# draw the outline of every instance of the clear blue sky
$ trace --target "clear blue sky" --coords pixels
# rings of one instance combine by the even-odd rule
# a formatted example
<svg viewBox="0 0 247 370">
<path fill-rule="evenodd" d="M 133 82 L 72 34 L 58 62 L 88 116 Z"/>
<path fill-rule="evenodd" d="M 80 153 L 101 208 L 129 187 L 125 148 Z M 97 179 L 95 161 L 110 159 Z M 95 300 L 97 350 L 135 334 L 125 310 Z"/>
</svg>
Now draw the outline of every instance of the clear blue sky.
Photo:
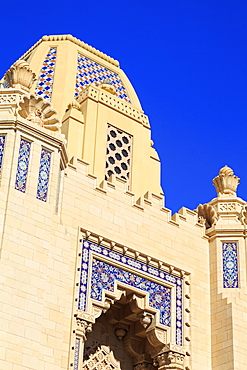
<svg viewBox="0 0 247 370">
<path fill-rule="evenodd" d="M 162 186 L 166 196 L 166 206 L 175 212 L 183 206 L 193 209 L 200 203 L 205 203 L 216 195 L 211 180 L 225 164 L 229 165 L 241 179 L 238 195 L 247 200 L 247 168 L 246 164 L 247 110 L 247 1 L 209 0 L 195 0 L 121 1 L 65 1 L 61 0 L 36 2 L 28 0 L 21 2 L 15 0 L 1 4 L 1 27 L 0 42 L 2 53 L 0 60 L 0 75 L 1 77 L 11 64 L 41 37 L 46 34 L 71 34 L 120 61 L 121 66 L 129 77 L 139 97 L 144 110 L 149 117 L 152 128 L 152 137 L 162 162 Z"/>
</svg>

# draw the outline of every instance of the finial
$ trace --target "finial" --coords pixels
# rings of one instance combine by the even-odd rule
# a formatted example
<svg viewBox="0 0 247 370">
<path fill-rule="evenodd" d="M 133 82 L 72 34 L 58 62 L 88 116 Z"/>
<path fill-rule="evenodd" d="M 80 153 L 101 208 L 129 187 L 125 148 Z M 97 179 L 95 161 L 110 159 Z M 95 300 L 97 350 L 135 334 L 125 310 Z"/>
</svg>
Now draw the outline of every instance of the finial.
<svg viewBox="0 0 247 370">
<path fill-rule="evenodd" d="M 213 181 L 213 185 L 215 186 L 218 196 L 218 197 L 225 196 L 236 196 L 236 191 L 238 184 L 239 186 L 240 179 L 235 174 L 234 176 L 234 171 L 229 167 L 226 165 L 220 169 L 219 174 L 219 175 L 214 178 Z"/>
<path fill-rule="evenodd" d="M 32 85 L 35 80 L 35 75 L 30 68 L 29 64 L 24 60 L 19 60 L 15 62 L 5 74 L 4 78 L 7 83 L 9 87 L 18 88 L 24 89 L 27 92 L 29 92 Z"/>
</svg>

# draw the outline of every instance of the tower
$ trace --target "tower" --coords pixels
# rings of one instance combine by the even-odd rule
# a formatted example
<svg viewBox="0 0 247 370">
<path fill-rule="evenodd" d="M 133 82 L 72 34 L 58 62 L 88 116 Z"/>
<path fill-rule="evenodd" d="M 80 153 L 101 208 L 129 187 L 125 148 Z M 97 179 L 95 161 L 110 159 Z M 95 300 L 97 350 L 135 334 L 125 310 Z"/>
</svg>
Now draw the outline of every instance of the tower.
<svg viewBox="0 0 247 370">
<path fill-rule="evenodd" d="M 164 205 L 164 195 L 160 185 L 160 161 L 151 139 L 151 132 L 148 118 L 144 113 L 134 89 L 117 61 L 70 35 L 58 36 L 45 36 L 23 55 L 5 74 L 0 93 L 0 129 L 1 269 L 3 277 L 0 299 L 2 310 L 0 321 L 2 358 L 0 362 L 1 369 L 24 369 L 81 370 L 106 368 L 126 370 L 133 369 L 215 370 L 243 368 L 246 358 L 243 344 L 238 342 L 240 337 L 245 340 L 244 326 L 239 323 L 244 318 L 246 274 L 245 255 L 246 202 L 236 196 L 238 179 L 228 167 L 224 167 L 214 181 L 219 196 L 196 210 L 182 209 L 174 216 Z"/>
</svg>

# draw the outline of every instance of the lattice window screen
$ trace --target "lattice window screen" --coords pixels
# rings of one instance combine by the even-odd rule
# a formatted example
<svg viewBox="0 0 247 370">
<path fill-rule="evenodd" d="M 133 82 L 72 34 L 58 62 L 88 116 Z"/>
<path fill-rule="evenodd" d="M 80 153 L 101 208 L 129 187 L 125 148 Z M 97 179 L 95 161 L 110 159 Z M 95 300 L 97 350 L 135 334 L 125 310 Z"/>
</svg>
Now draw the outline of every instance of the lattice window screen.
<svg viewBox="0 0 247 370">
<path fill-rule="evenodd" d="M 113 174 L 127 180 L 128 184 L 130 183 L 131 171 L 131 163 L 132 141 L 132 136 L 127 133 L 116 128 L 114 126 L 108 125 L 107 140 L 106 163 L 106 167 L 105 178 L 106 180 Z"/>
<path fill-rule="evenodd" d="M 89 355 L 89 359 L 83 362 L 82 369 L 83 370 L 121 370 L 120 364 L 118 360 L 116 360 L 113 353 L 108 346 L 101 345 L 103 346 L 98 347 L 95 353 Z"/>
</svg>

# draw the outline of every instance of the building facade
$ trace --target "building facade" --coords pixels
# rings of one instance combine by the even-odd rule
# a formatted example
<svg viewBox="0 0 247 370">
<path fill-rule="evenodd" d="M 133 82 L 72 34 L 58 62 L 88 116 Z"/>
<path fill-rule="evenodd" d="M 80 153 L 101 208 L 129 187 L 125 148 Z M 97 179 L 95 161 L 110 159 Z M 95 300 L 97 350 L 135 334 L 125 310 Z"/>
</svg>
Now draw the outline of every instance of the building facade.
<svg viewBox="0 0 247 370">
<path fill-rule="evenodd" d="M 78 370 L 101 369 L 142 370 L 146 369 L 203 370 L 243 370 L 247 362 L 245 345 L 247 341 L 246 248 L 247 203 L 236 195 L 239 179 L 228 166 L 224 166 L 213 180 L 217 194 L 216 198 L 194 210 L 183 208 L 174 216 L 164 205 L 164 195 L 160 186 L 160 161 L 152 142 L 148 117 L 144 113 L 134 89 L 117 61 L 70 35 L 58 36 L 44 36 L 16 62 L 6 72 L 0 86 L 0 248 L 1 283 L 0 306 L 0 368 L 4 370 Z"/>
</svg>

